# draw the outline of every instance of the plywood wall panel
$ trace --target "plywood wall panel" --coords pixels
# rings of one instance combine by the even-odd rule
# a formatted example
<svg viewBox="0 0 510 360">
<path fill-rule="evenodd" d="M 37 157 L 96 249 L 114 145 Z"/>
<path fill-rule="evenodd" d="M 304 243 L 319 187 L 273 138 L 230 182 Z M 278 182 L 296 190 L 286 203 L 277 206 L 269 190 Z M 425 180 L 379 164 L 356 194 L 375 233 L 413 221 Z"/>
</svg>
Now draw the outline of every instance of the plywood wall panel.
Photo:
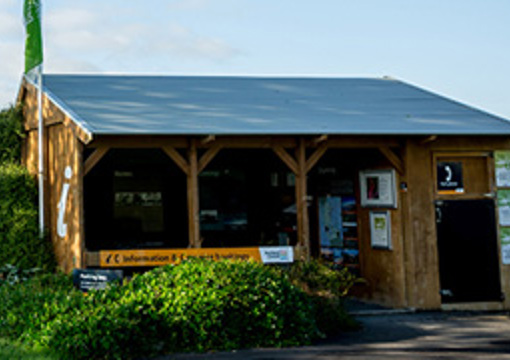
<svg viewBox="0 0 510 360">
<path fill-rule="evenodd" d="M 389 210 L 391 215 L 392 243 L 392 248 L 388 250 L 380 249 L 375 249 L 371 247 L 371 239 L 369 217 L 370 210 L 382 210 L 377 208 L 364 208 L 358 207 L 359 219 L 360 257 L 360 264 L 362 272 L 362 276 L 366 281 L 365 289 L 361 295 L 367 300 L 392 307 L 398 308 L 407 306 L 405 288 L 404 253 L 402 231 L 402 206 L 401 195 L 397 193 L 398 201 L 398 208 Z M 381 168 L 391 168 L 391 165 L 387 163 L 381 163 Z M 397 183 L 399 182 L 397 174 Z"/>
<path fill-rule="evenodd" d="M 406 180 L 408 189 L 407 196 L 407 217 L 404 243 L 407 249 L 406 254 L 407 295 L 409 306 L 424 309 L 436 309 L 441 307 L 439 289 L 439 272 L 435 220 L 432 154 L 429 146 L 421 144 L 417 141 L 408 140 L 406 147 Z"/>
<path fill-rule="evenodd" d="M 48 128 L 48 136 L 50 140 L 49 150 L 48 185 L 50 198 L 47 205 L 51 208 L 50 233 L 55 249 L 57 260 L 60 268 L 67 272 L 82 266 L 82 248 L 83 240 L 82 215 L 82 161 L 81 154 L 82 148 L 81 144 L 70 129 L 63 125 L 56 125 Z M 59 222 L 67 227 L 63 237 L 63 230 L 59 231 Z M 65 210 L 63 217 L 59 214 L 61 206 L 65 203 Z M 66 187 L 68 187 L 67 197 L 62 197 Z"/>
</svg>

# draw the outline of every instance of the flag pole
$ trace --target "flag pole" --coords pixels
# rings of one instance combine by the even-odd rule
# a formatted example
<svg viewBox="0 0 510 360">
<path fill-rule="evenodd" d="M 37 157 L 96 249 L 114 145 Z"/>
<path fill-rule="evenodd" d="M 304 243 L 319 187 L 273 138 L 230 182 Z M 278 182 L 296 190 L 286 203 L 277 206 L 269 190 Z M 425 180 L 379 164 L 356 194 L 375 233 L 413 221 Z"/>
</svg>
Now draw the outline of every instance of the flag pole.
<svg viewBox="0 0 510 360">
<path fill-rule="evenodd" d="M 39 197 L 39 221 L 40 237 L 42 238 L 44 235 L 45 224 L 44 221 L 45 217 L 44 216 L 44 155 L 43 151 L 44 147 L 44 127 L 42 103 L 43 82 L 42 78 L 43 68 L 42 62 L 38 67 L 38 136 L 38 175 Z"/>
</svg>

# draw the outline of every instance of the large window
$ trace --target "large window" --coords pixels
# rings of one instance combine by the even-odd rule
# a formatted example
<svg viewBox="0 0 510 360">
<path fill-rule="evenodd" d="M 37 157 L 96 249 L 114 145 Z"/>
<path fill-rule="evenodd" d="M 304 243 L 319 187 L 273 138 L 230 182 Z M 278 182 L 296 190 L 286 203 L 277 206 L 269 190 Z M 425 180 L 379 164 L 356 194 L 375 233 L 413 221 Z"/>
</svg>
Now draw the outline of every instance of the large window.
<svg viewBox="0 0 510 360">
<path fill-rule="evenodd" d="M 203 247 L 232 247 L 274 245 L 294 245 L 296 241 L 296 219 L 294 178 L 284 164 L 269 150 L 231 150 L 223 149 L 205 170 L 199 176 L 200 204 L 200 224 Z"/>
<path fill-rule="evenodd" d="M 84 188 L 85 198 L 85 226 L 86 246 L 88 250 L 135 248 L 174 248 L 187 247 L 188 243 L 187 222 L 186 179 L 181 170 L 160 149 L 112 149 L 85 178 Z"/>
</svg>

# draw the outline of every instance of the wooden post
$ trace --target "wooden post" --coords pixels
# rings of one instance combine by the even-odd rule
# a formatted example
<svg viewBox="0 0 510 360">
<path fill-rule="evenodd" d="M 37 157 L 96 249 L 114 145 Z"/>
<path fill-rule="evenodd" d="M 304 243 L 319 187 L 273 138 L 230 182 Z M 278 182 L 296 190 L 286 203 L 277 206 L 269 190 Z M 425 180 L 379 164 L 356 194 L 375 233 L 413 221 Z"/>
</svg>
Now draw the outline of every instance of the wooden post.
<svg viewBox="0 0 510 360">
<path fill-rule="evenodd" d="M 188 154 L 189 162 L 189 172 L 187 175 L 187 186 L 188 208 L 189 238 L 189 248 L 195 248 L 200 247 L 200 235 L 199 212 L 199 202 L 198 179 L 198 161 L 196 140 L 192 138 Z"/>
<path fill-rule="evenodd" d="M 305 143 L 304 139 L 301 137 L 296 153 L 297 171 L 296 176 L 296 195 L 297 219 L 298 245 L 301 251 L 301 257 L 307 261 L 310 259 L 310 246 L 309 225 L 307 201 L 307 177 Z"/>
</svg>

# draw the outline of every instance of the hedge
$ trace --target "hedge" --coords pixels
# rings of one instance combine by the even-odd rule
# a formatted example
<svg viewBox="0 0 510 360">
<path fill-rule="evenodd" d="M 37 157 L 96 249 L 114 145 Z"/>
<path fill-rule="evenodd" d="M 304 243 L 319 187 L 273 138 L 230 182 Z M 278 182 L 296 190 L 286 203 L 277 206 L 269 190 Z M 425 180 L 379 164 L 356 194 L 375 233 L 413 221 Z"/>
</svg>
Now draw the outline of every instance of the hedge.
<svg viewBox="0 0 510 360">
<path fill-rule="evenodd" d="M 261 347 L 277 347 L 308 344 L 320 335 L 316 325 L 313 304 L 305 292 L 293 285 L 279 269 L 252 262 L 227 261 L 190 260 L 177 265 L 158 268 L 141 275 L 136 275 L 123 285 L 115 285 L 104 291 L 90 292 L 86 297 L 72 289 L 67 279 L 62 275 L 55 280 L 47 277 L 31 279 L 21 284 L 0 286 L 0 296 L 10 299 L 0 305 L 0 318 L 6 318 L 0 325 L 0 334 L 53 352 L 64 359 L 127 359 L 176 352 L 220 350 Z"/>
<path fill-rule="evenodd" d="M 9 264 L 25 269 L 37 267 L 47 270 L 53 270 L 55 265 L 53 250 L 49 239 L 40 237 L 38 222 L 38 198 L 35 180 L 21 164 L 21 151 L 23 135 L 22 112 L 20 107 L 12 107 L 0 112 L 0 267 Z"/>
<path fill-rule="evenodd" d="M 39 234 L 37 202 L 37 190 L 35 180 L 24 167 L 11 163 L 0 164 L 0 265 L 12 264 L 22 268 L 29 268 L 38 267 L 47 270 L 53 270 L 55 264 L 52 246 L 47 237 L 41 238 Z"/>
<path fill-rule="evenodd" d="M 10 162 L 19 163 L 21 156 L 21 150 L 23 134 L 22 115 L 21 107 L 11 107 L 11 108 L 0 111 L 0 164 L 3 163 Z"/>
</svg>

